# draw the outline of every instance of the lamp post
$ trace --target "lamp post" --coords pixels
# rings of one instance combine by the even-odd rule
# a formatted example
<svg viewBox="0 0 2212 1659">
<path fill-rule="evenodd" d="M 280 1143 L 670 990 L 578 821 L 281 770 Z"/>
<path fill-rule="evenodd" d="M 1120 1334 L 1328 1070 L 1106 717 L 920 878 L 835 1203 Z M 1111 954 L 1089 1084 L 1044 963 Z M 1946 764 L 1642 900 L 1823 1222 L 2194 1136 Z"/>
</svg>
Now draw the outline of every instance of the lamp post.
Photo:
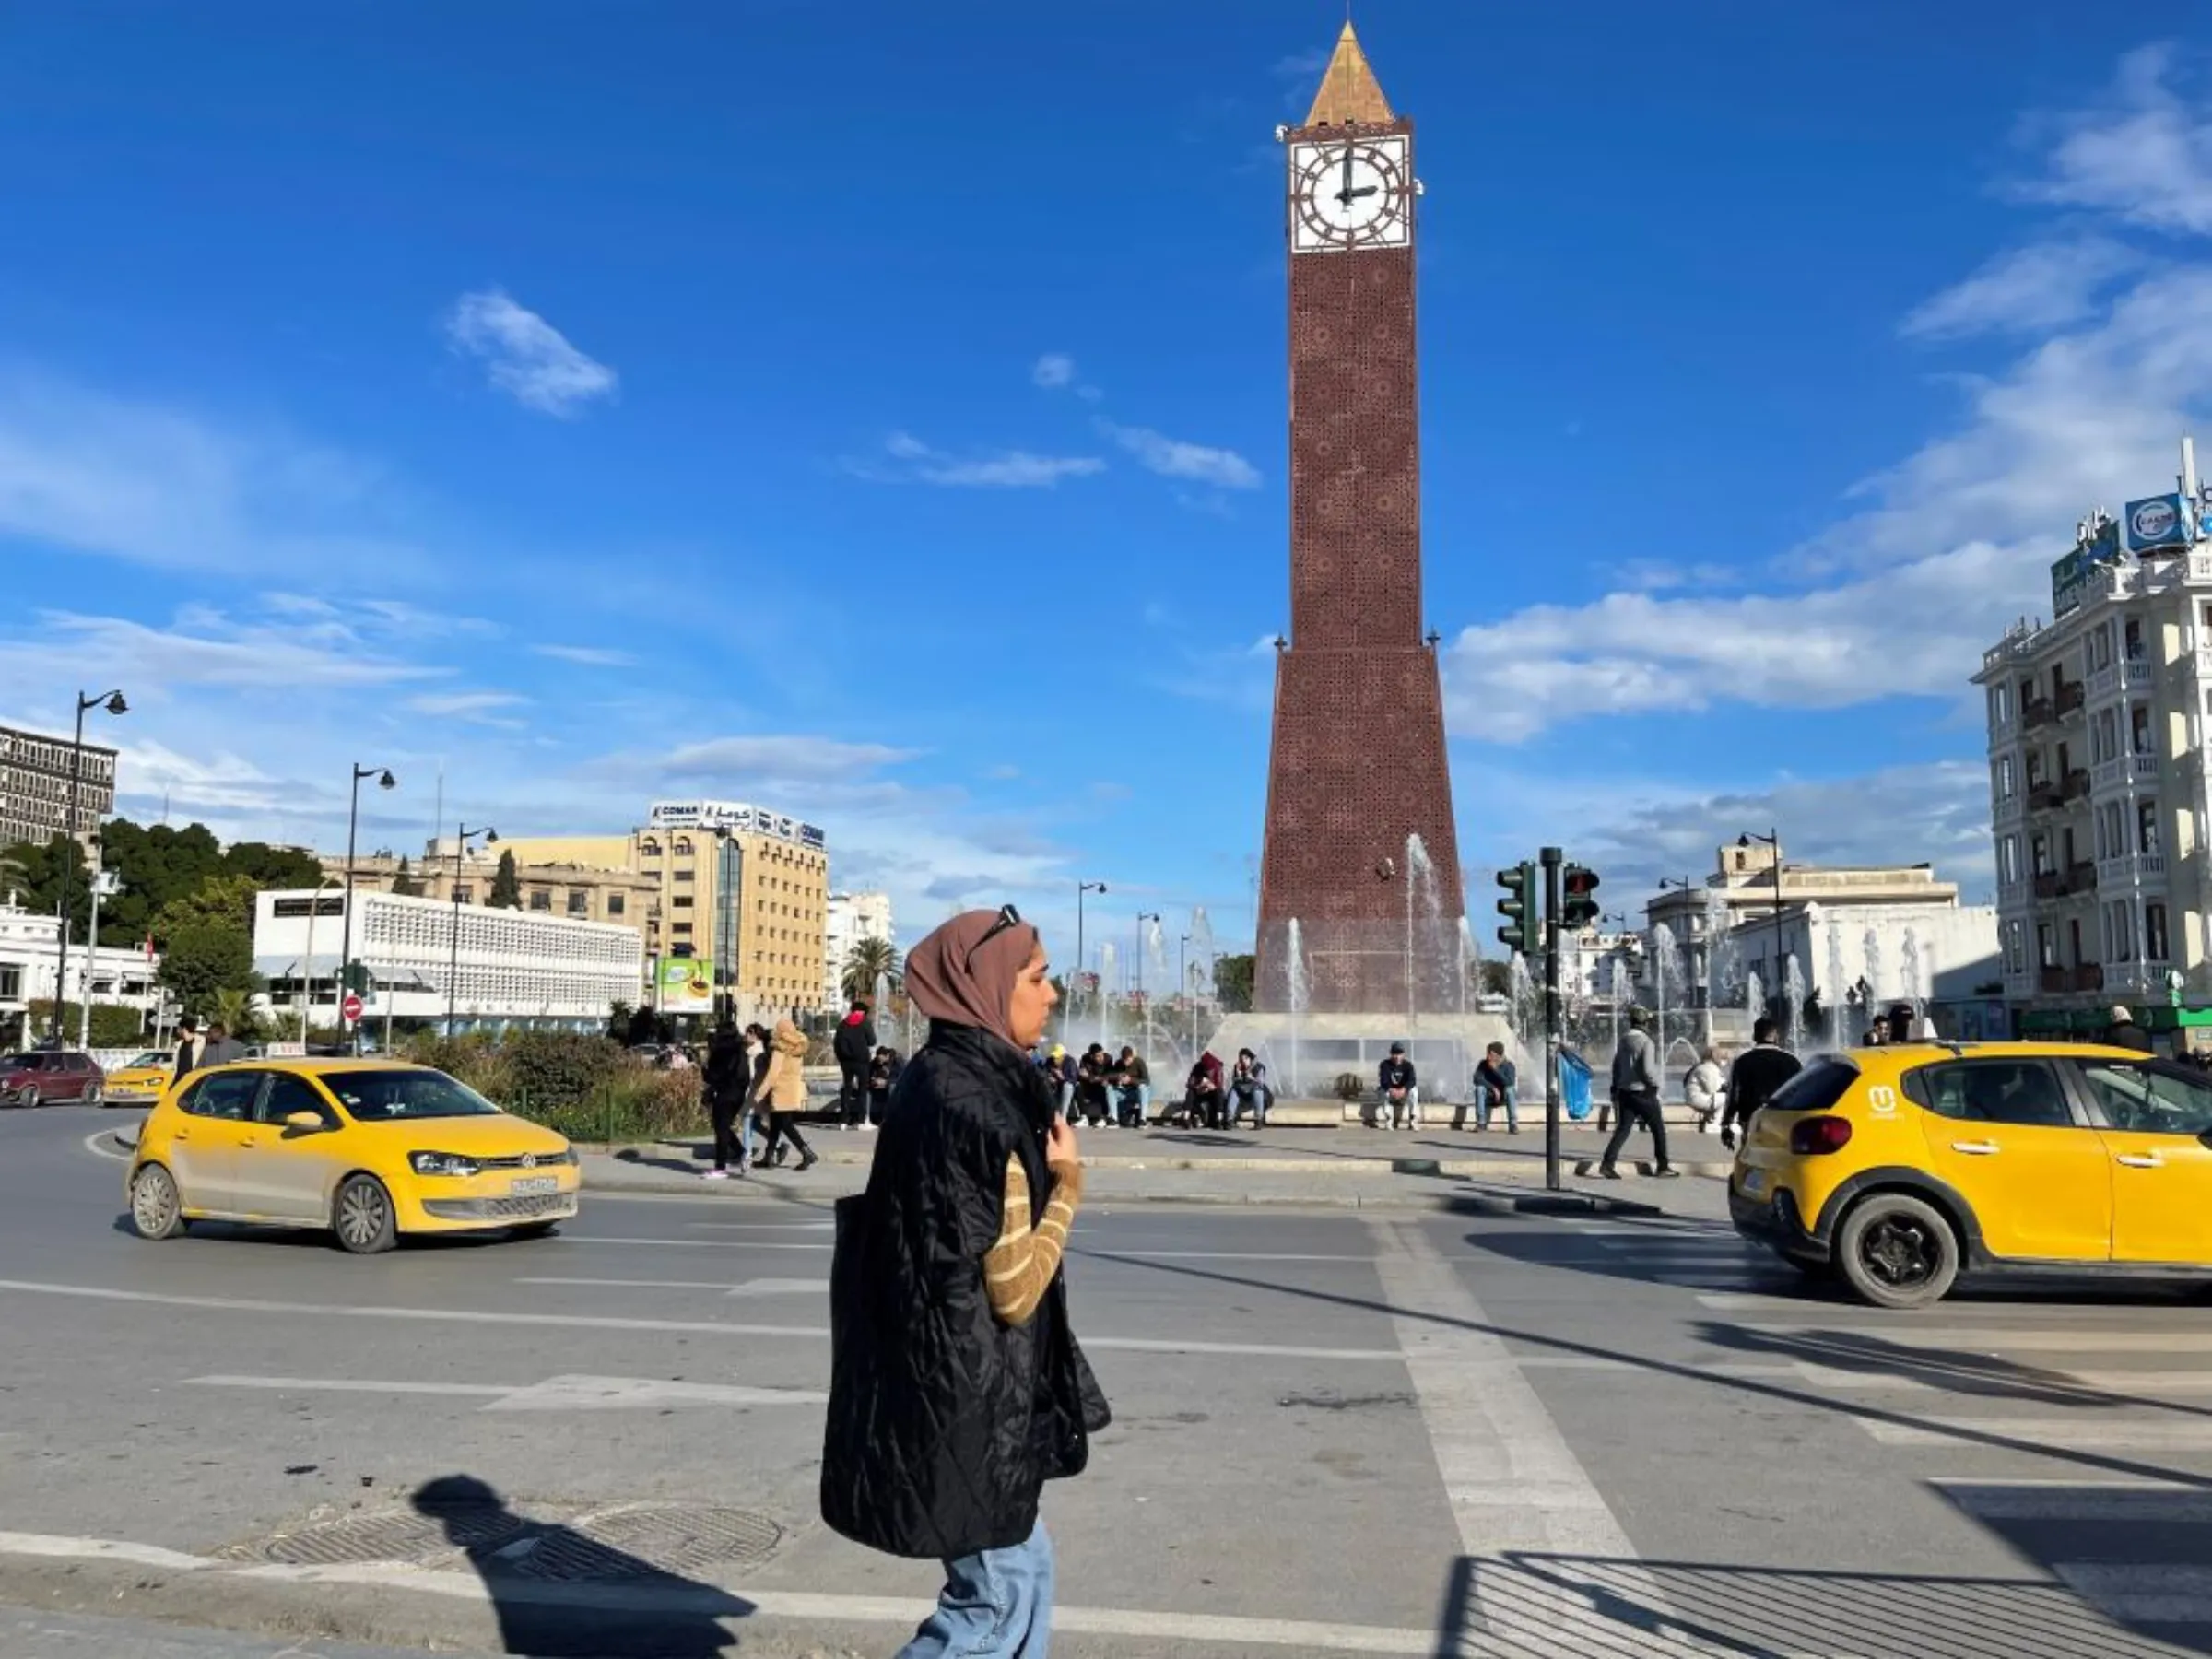
<svg viewBox="0 0 2212 1659">
<path fill-rule="evenodd" d="M 320 906 L 320 895 L 335 879 L 325 874 L 311 897 L 307 921 L 306 950 L 301 978 L 300 1037 L 303 1051 L 308 1041 L 312 998 L 313 946 L 315 924 Z M 343 990 L 341 986 L 338 997 L 342 1010 Z M 343 981 L 342 952 L 340 976 Z M 350 884 L 346 897 L 350 898 Z"/>
<path fill-rule="evenodd" d="M 1772 877 L 1776 955 L 1773 965 L 1775 980 L 1774 993 L 1778 998 L 1783 995 L 1782 985 L 1784 971 L 1783 953 L 1783 873 L 1778 826 L 1766 834 L 1752 832 L 1739 835 L 1737 846 L 1747 849 L 1754 841 L 1767 845 L 1773 852 Z"/>
<path fill-rule="evenodd" d="M 115 873 L 97 865 L 89 886 L 91 903 L 86 968 L 86 994 L 80 1007 L 79 1049 L 90 1050 L 89 1029 L 92 997 L 92 976 L 96 965 L 100 906 L 103 899 L 112 897 L 122 889 L 120 880 Z"/>
<path fill-rule="evenodd" d="M 345 1046 L 349 1053 L 358 1053 L 358 1028 L 344 1017 L 345 994 L 353 988 L 350 982 L 350 922 L 354 886 L 359 791 L 362 780 L 374 776 L 380 788 L 388 791 L 395 787 L 396 781 L 390 770 L 379 767 L 364 767 L 356 763 L 352 768 L 340 959 L 338 975 L 340 1020 Z M 311 902 L 311 924 L 313 908 Z"/>
<path fill-rule="evenodd" d="M 57 1047 L 63 1040 L 68 949 L 69 907 L 76 860 L 76 825 L 86 712 L 102 706 L 110 715 L 121 716 L 129 710 L 123 693 L 118 688 L 97 696 L 77 695 L 65 836 L 72 844 L 72 852 L 64 859 L 59 915 L 59 950 L 55 993 L 50 1036 Z"/>
<path fill-rule="evenodd" d="M 468 841 L 481 835 L 488 844 L 497 844 L 497 830 L 489 827 L 467 828 L 457 821 L 454 853 L 455 864 L 452 897 L 452 938 L 448 988 L 448 1007 L 445 1024 L 445 1035 L 450 1040 L 453 1034 L 457 998 L 458 950 L 461 903 L 459 893 L 459 885 Z"/>
<path fill-rule="evenodd" d="M 1077 939 L 1074 974 L 1070 981 L 1067 1010 L 1064 1014 L 1063 1043 L 1066 1041 L 1072 1020 L 1077 990 L 1085 968 L 1084 941 L 1084 898 L 1088 892 L 1095 891 L 1103 894 L 1108 890 L 1106 883 L 1079 881 L 1077 905 Z"/>
</svg>

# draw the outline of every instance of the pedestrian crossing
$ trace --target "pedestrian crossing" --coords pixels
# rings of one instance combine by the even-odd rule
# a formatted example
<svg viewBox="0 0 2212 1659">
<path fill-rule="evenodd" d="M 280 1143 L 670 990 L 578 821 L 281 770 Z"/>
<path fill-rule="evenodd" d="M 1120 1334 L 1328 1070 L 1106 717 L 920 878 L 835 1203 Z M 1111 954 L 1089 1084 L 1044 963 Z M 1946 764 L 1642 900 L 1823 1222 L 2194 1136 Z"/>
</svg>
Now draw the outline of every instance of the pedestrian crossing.
<svg viewBox="0 0 2212 1659">
<path fill-rule="evenodd" d="M 1544 1263 L 1579 1271 L 1593 1271 L 1688 1290 L 1783 1294 L 1803 1284 L 1803 1275 L 1765 1249 L 1752 1245 L 1724 1225 L 1657 1217 L 1648 1221 L 1570 1218 L 1559 1224 L 1570 1247 L 1547 1251 Z"/>
</svg>

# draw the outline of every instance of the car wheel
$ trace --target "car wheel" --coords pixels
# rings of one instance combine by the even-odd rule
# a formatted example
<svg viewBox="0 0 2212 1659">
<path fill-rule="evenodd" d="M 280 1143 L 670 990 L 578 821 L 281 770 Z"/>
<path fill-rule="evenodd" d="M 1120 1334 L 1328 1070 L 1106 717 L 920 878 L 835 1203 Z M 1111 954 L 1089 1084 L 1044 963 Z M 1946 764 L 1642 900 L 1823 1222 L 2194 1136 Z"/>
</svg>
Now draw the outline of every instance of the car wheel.
<svg viewBox="0 0 2212 1659">
<path fill-rule="evenodd" d="M 87 1087 L 82 1098 L 82 1104 L 98 1107 L 103 1103 L 103 1088 L 100 1084 L 95 1083 Z"/>
<path fill-rule="evenodd" d="M 396 1244 L 397 1233 L 393 1202 L 384 1185 L 371 1175 L 355 1174 L 340 1184 L 334 1201 L 333 1230 L 341 1247 L 351 1253 L 377 1253 L 391 1250 Z"/>
<path fill-rule="evenodd" d="M 1906 1194 L 1879 1194 L 1862 1202 L 1846 1217 L 1837 1240 L 1837 1254 L 1843 1277 L 1862 1299 L 1877 1306 L 1897 1309 L 1921 1308 L 1941 1300 L 1954 1283 L 1960 1265 L 1959 1241 L 1947 1218 L 1928 1203 Z"/>
<path fill-rule="evenodd" d="M 129 1193 L 131 1219 L 135 1232 L 143 1239 L 154 1241 L 174 1238 L 185 1230 L 179 1193 L 171 1174 L 159 1164 L 150 1163 L 141 1166 L 132 1178 Z"/>
<path fill-rule="evenodd" d="M 40 1106 L 41 1102 L 39 1093 L 35 1086 L 26 1086 L 18 1093 L 16 1103 L 21 1109 L 34 1109 Z"/>
<path fill-rule="evenodd" d="M 517 1226 L 510 1230 L 511 1238 L 519 1241 L 542 1239 L 553 1236 L 558 1232 L 559 1224 L 554 1221 L 540 1221 Z"/>
</svg>

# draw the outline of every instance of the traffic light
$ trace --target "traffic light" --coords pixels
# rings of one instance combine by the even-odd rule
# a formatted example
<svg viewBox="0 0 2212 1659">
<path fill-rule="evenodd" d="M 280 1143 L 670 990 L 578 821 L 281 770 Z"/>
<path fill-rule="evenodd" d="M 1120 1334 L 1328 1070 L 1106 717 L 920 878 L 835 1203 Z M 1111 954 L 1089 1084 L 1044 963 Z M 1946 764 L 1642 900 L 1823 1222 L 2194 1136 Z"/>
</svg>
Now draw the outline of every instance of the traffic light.
<svg viewBox="0 0 2212 1659">
<path fill-rule="evenodd" d="M 342 971 L 341 980 L 346 991 L 363 994 L 371 989 L 371 977 L 366 964 L 356 959 L 345 964 Z"/>
<path fill-rule="evenodd" d="M 1511 869 L 1496 872 L 1497 884 L 1507 890 L 1507 896 L 1498 900 L 1496 909 L 1506 924 L 1497 930 L 1497 938 L 1511 951 L 1534 958 L 1541 948 L 1541 925 L 1536 895 L 1537 873 L 1534 864 L 1524 862 Z"/>
<path fill-rule="evenodd" d="M 1575 864 L 1569 864 L 1564 867 L 1561 877 L 1561 907 L 1560 924 L 1563 929 L 1581 929 L 1595 922 L 1600 912 L 1594 895 L 1601 879 L 1595 872 Z"/>
</svg>

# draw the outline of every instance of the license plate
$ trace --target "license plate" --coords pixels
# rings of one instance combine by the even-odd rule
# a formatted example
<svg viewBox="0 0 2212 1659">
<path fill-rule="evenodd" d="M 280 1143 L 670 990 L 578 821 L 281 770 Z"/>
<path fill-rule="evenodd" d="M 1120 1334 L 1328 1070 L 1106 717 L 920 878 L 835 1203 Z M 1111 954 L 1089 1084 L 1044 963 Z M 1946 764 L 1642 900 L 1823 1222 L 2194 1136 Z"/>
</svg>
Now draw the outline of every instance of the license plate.
<svg viewBox="0 0 2212 1659">
<path fill-rule="evenodd" d="M 1747 1195 L 1756 1195 L 1765 1191 L 1767 1183 L 1767 1172 L 1761 1170 L 1750 1170 L 1746 1172 L 1742 1181 L 1741 1189 Z"/>
<path fill-rule="evenodd" d="M 551 1176 L 519 1177 L 511 1182 L 510 1193 L 515 1195 L 526 1195 L 553 1193 L 559 1189 L 559 1178 Z"/>
</svg>

